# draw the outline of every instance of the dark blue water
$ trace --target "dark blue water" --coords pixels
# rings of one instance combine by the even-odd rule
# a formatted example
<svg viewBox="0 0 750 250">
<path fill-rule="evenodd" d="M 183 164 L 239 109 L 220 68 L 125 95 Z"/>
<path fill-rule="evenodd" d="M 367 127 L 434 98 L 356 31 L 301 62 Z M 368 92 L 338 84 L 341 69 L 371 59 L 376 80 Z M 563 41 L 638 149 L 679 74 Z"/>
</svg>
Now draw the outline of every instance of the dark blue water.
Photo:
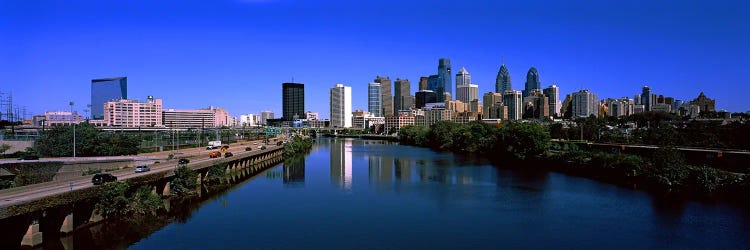
<svg viewBox="0 0 750 250">
<path fill-rule="evenodd" d="M 460 158 L 448 153 L 437 153 L 427 149 L 403 146 L 380 141 L 341 139 L 321 139 L 306 158 L 279 166 L 258 178 L 246 181 L 237 188 L 200 208 L 184 223 L 174 222 L 130 247 L 134 249 L 255 249 L 259 248 L 308 249 L 383 249 L 466 248 L 635 249 L 741 249 L 750 247 L 750 212 L 731 206 L 667 200 L 645 193 L 595 181 L 553 173 L 531 173 L 494 167 L 485 162 Z"/>
</svg>

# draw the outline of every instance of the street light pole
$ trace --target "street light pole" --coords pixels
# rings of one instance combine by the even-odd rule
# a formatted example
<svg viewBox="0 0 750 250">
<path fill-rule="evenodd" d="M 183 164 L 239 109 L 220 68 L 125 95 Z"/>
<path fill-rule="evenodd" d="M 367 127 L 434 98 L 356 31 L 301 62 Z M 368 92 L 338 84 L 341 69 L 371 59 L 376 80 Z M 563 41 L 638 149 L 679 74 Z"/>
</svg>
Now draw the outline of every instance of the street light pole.
<svg viewBox="0 0 750 250">
<path fill-rule="evenodd" d="M 73 110 L 74 102 L 70 101 L 69 104 L 71 108 L 71 121 L 73 129 L 73 145 L 72 150 L 74 159 L 76 156 L 76 133 L 75 122 L 75 118 L 73 114 Z"/>
</svg>

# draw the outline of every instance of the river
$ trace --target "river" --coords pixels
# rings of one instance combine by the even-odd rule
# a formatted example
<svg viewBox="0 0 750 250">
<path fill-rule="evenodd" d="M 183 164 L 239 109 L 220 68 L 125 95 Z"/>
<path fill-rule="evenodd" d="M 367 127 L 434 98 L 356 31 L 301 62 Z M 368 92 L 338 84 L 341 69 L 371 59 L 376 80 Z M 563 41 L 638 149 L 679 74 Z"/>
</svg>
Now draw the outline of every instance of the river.
<svg viewBox="0 0 750 250">
<path fill-rule="evenodd" d="M 131 249 L 382 249 L 468 248 L 623 249 L 740 249 L 750 247 L 750 211 L 724 204 L 709 204 L 691 201 L 668 200 L 642 191 L 629 189 L 588 179 L 547 172 L 532 172 L 493 166 L 484 161 L 381 141 L 352 139 L 318 139 L 310 155 L 271 169 L 257 178 L 251 179 L 195 208 L 188 218 L 170 223 L 130 245 Z"/>
</svg>

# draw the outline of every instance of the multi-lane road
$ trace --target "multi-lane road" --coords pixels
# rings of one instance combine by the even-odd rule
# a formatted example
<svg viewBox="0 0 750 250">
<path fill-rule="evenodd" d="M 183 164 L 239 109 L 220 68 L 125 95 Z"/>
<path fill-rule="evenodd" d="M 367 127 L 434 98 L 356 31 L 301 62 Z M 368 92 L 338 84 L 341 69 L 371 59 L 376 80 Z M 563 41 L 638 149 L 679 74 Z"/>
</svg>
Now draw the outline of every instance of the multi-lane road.
<svg viewBox="0 0 750 250">
<path fill-rule="evenodd" d="M 92 175 L 89 175 L 67 180 L 47 182 L 4 190 L 0 190 L 0 208 L 35 200 L 67 192 L 73 190 L 83 189 L 93 186 L 91 182 Z M 181 150 L 172 152 L 168 151 L 140 155 L 135 157 L 153 157 L 161 162 L 150 165 L 151 171 L 144 173 L 134 173 L 134 168 L 121 169 L 110 173 L 116 176 L 119 181 L 147 174 L 173 171 L 177 164 L 177 159 L 182 158 L 190 159 L 189 165 L 221 160 L 223 158 L 209 158 L 207 153 L 214 151 L 203 148 L 191 148 Z M 250 154 L 258 151 L 257 147 L 265 144 L 260 141 L 247 141 L 230 144 L 229 151 L 236 155 L 232 157 L 241 157 L 246 154 Z M 68 160 L 68 158 L 44 158 L 40 161 L 51 161 Z M 167 156 L 172 153 L 176 153 L 174 159 L 167 161 Z M 111 157 L 96 157 L 94 158 L 113 159 L 118 159 L 122 160 L 125 158 Z M 278 146 L 274 145 L 266 145 L 266 150 L 272 150 Z M 84 160 L 88 157 L 78 157 L 73 161 L 79 161 Z M 252 151 L 245 151 L 245 147 L 252 147 Z"/>
</svg>

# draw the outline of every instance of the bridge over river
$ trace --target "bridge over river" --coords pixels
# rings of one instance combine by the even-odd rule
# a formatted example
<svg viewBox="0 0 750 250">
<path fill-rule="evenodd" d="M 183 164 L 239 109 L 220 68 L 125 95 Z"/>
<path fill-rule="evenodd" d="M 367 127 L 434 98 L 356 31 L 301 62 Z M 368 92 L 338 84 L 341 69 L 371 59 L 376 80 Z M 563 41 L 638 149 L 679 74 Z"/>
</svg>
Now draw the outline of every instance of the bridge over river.
<svg viewBox="0 0 750 250">
<path fill-rule="evenodd" d="M 92 204 L 75 206 L 79 203 L 85 203 L 97 197 L 103 190 L 103 186 L 94 186 L 89 175 L 19 187 L 0 191 L 0 220 L 5 224 L 20 224 L 22 229 L 18 233 L 18 237 L 5 235 L 0 241 L 6 241 L 21 238 L 14 246 L 39 246 L 42 242 L 44 231 L 56 234 L 67 234 L 73 232 L 77 228 L 99 222 L 104 218 L 94 209 Z M 266 145 L 266 149 L 254 149 L 250 151 L 236 151 L 232 157 L 208 158 L 208 151 L 200 149 L 194 149 L 194 155 L 187 166 L 198 173 L 198 184 L 203 183 L 208 174 L 210 167 L 221 164 L 225 164 L 227 173 L 231 173 L 243 176 L 251 176 L 261 172 L 276 163 L 282 160 L 284 145 Z M 152 186 L 153 192 L 167 197 L 170 193 L 170 183 L 179 161 L 175 158 L 164 162 L 155 163 L 150 165 L 151 171 L 143 173 L 134 173 L 132 168 L 109 172 L 118 177 L 118 181 L 130 180 L 133 185 L 141 186 L 146 185 Z M 0 245 L 13 245 L 6 242 L 0 242 Z M 4 230 L 9 229 L 9 225 L 3 225 Z M 3 232 L 9 234 L 14 232 Z"/>
</svg>

